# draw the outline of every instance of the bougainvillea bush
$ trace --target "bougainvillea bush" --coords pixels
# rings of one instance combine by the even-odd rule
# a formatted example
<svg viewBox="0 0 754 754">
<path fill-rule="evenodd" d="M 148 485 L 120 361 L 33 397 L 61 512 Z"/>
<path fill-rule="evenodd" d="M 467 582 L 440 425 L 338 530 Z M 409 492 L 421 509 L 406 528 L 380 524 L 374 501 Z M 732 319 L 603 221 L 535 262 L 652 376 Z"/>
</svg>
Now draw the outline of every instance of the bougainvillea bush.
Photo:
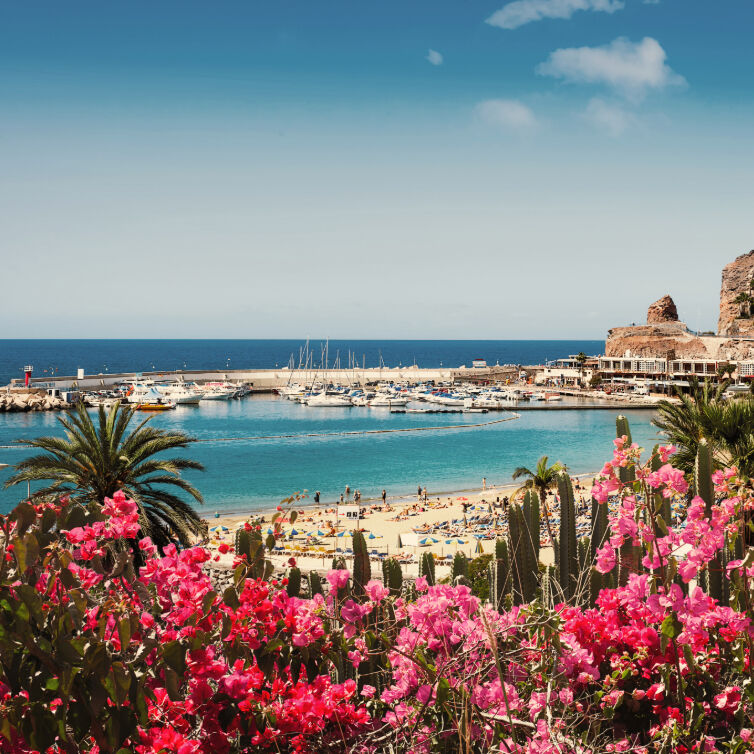
<svg viewBox="0 0 754 754">
<path fill-rule="evenodd" d="M 422 577 L 397 596 L 377 580 L 352 590 L 349 571 L 328 572 L 325 593 L 306 600 L 287 595 L 284 579 L 257 579 L 243 557 L 235 562 L 232 586 L 218 594 L 208 574 L 209 551 L 201 547 L 160 553 L 148 539 L 140 539 L 137 506 L 120 494 L 95 511 L 62 500 L 39 504 L 23 503 L 0 521 L 0 752 L 213 752 L 507 752 L 541 754 L 621 752 L 754 752 L 751 586 L 754 558 L 747 545 L 754 492 L 733 468 L 716 472 L 713 503 L 688 494 L 688 481 L 672 465 L 672 448 L 662 448 L 642 465 L 638 449 L 619 439 L 613 458 L 604 468 L 592 492 L 601 505 L 614 504 L 609 538 L 598 552 L 597 568 L 606 573 L 628 558 L 637 565 L 614 589 L 603 589 L 593 609 L 541 599 L 500 612 L 480 602 L 466 585 L 428 584 Z M 712 599 L 704 588 L 722 567 L 727 586 L 725 602 Z M 674 528 L 662 516 L 667 500 L 683 505 Z"/>
</svg>

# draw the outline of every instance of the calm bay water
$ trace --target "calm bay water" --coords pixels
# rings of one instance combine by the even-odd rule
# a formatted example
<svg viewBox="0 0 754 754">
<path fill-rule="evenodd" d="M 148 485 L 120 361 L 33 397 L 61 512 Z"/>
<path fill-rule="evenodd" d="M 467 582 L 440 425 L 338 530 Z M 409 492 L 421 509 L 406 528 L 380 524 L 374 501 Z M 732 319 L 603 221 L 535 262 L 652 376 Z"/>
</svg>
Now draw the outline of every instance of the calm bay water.
<svg viewBox="0 0 754 754">
<path fill-rule="evenodd" d="M 384 486 L 391 497 L 412 494 L 420 484 L 435 494 L 479 487 L 484 476 L 490 485 L 507 482 L 518 465 L 533 466 L 542 453 L 567 464 L 574 473 L 598 470 L 611 454 L 615 415 L 614 411 L 523 411 L 520 419 L 476 428 L 397 433 L 343 435 L 353 431 L 477 424 L 504 417 L 498 413 L 433 415 L 391 414 L 383 410 L 311 408 L 272 396 L 259 396 L 226 402 L 206 402 L 197 407 L 182 407 L 151 419 L 156 426 L 178 429 L 200 439 L 188 453 L 205 465 L 207 471 L 188 475 L 204 494 L 206 513 L 264 508 L 295 492 L 321 490 L 323 501 L 335 501 L 346 484 L 361 490 L 364 498 L 378 497 Z M 53 371 L 69 375 L 82 366 L 88 373 L 193 368 L 260 368 L 286 364 L 292 352 L 297 356 L 301 341 L 285 340 L 210 341 L 180 340 L 117 341 L 87 340 L 0 340 L 0 384 L 19 374 L 22 365 L 32 363 L 37 377 Z M 458 366 L 480 356 L 489 362 L 531 364 L 580 352 L 601 353 L 604 344 L 600 341 L 330 341 L 331 361 L 339 350 L 344 363 L 348 350 L 374 367 L 382 356 L 385 365 Z M 15 439 L 62 433 L 55 413 L 0 414 L 0 446 L 9 446 Z M 636 441 L 650 448 L 656 435 L 649 411 L 628 412 Z M 8 511 L 25 493 L 21 488 L 0 488 L 0 512 Z M 0 463 L 14 464 L 30 452 L 25 448 L 0 447 Z M 0 469 L 0 486 L 9 478 L 12 469 Z M 253 439 L 265 435 L 294 435 L 267 439 Z"/>
<path fill-rule="evenodd" d="M 259 396 L 225 402 L 213 401 L 152 417 L 155 426 L 182 430 L 202 440 L 190 448 L 190 455 L 204 464 L 207 471 L 187 475 L 205 495 L 207 513 L 264 508 L 295 492 L 321 490 L 323 501 L 335 501 L 346 484 L 361 490 L 364 498 L 377 497 L 384 486 L 390 496 L 413 494 L 420 483 L 432 494 L 480 487 L 482 476 L 491 484 L 507 482 L 518 465 L 533 466 L 542 453 L 567 464 L 573 472 L 589 472 L 600 468 L 613 449 L 615 411 L 522 411 L 522 418 L 478 428 L 399 433 L 310 436 L 306 434 L 480 423 L 504 417 L 502 413 L 433 415 L 391 414 L 383 410 L 355 408 L 311 408 L 272 396 Z M 54 413 L 0 414 L 0 447 L 16 439 L 61 433 Z M 655 430 L 650 426 L 651 412 L 628 411 L 635 440 L 645 447 L 652 447 Z M 24 495 L 24 489 L 0 489 L 0 511 L 6 512 Z M 25 449 L 0 448 L 0 462 L 14 464 L 29 452 Z M 250 439 L 261 435 L 295 435 L 273 439 Z M 1 469 L 0 485 L 10 476 L 10 469 Z"/>
</svg>

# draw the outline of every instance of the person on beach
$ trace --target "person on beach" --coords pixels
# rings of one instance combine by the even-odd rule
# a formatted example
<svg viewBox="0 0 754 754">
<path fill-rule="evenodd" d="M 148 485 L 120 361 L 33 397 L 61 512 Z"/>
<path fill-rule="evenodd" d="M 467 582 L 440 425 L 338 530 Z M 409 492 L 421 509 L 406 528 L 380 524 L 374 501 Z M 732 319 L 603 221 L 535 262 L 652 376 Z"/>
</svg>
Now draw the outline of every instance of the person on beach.
<svg viewBox="0 0 754 754">
<path fill-rule="evenodd" d="M 320 501 L 320 492 L 318 491 L 316 491 L 314 495 L 314 503 L 318 505 Z"/>
<path fill-rule="evenodd" d="M 350 497 L 350 486 L 348 485 L 346 485 L 345 490 L 345 497 L 347 501 Z"/>
<path fill-rule="evenodd" d="M 344 496 L 342 492 L 340 495 L 340 503 L 342 504 L 344 501 Z"/>
<path fill-rule="evenodd" d="M 482 487 L 483 491 L 486 490 L 486 477 L 483 477 L 482 482 Z"/>
<path fill-rule="evenodd" d="M 386 503 L 386 491 L 384 488 L 382 491 L 382 495 L 383 507 Z"/>
<path fill-rule="evenodd" d="M 420 484 L 417 489 L 417 496 L 420 500 L 422 496 L 422 488 Z"/>
<path fill-rule="evenodd" d="M 424 502 L 428 501 L 427 500 L 427 490 L 426 485 L 423 489 L 422 494 Z"/>
</svg>

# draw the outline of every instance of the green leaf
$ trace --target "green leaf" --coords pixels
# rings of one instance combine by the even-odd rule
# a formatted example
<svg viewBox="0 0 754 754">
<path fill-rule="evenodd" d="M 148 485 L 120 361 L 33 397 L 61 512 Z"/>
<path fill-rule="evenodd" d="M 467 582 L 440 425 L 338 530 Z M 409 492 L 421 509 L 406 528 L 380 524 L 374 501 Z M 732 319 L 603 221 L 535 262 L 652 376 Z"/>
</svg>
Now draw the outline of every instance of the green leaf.
<svg viewBox="0 0 754 754">
<path fill-rule="evenodd" d="M 661 634 L 670 639 L 676 639 L 681 633 L 683 629 L 683 625 L 678 620 L 674 613 L 670 613 L 663 621 L 661 625 Z"/>
<path fill-rule="evenodd" d="M 39 554 L 38 543 L 36 537 L 33 533 L 29 532 L 22 538 L 17 538 L 13 540 L 15 554 L 19 573 L 25 572 L 27 568 L 36 563 Z"/>
<path fill-rule="evenodd" d="M 443 677 L 438 682 L 436 692 L 436 698 L 437 704 L 441 705 L 444 704 L 448 697 L 450 686 L 449 681 Z"/>
<path fill-rule="evenodd" d="M 131 624 L 130 617 L 123 617 L 118 623 L 118 632 L 121 644 L 121 652 L 125 651 L 130 642 L 131 634 Z"/>
<path fill-rule="evenodd" d="M 240 602 L 235 587 L 229 586 L 224 590 L 223 595 L 223 599 L 224 603 L 233 609 L 238 609 Z"/>
<path fill-rule="evenodd" d="M 162 655 L 169 667 L 173 669 L 178 675 L 182 677 L 186 669 L 185 650 L 179 641 L 176 640 L 165 643 L 162 647 Z"/>
<path fill-rule="evenodd" d="M 36 522 L 37 514 L 33 506 L 27 502 L 22 502 L 13 511 L 12 517 L 17 523 L 17 536 L 22 537 L 33 523 Z"/>
</svg>

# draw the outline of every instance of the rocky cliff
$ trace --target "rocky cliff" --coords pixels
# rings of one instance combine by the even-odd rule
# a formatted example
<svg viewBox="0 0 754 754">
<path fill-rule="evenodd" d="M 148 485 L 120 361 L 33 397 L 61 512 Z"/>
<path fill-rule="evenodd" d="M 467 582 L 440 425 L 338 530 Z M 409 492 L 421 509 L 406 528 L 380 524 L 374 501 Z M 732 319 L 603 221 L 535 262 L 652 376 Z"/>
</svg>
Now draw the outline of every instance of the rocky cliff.
<svg viewBox="0 0 754 754">
<path fill-rule="evenodd" d="M 723 268 L 720 298 L 720 308 L 718 326 L 718 335 L 725 337 L 732 337 L 739 336 L 750 337 L 754 336 L 754 250 L 740 256 L 735 260 Z"/>
</svg>

